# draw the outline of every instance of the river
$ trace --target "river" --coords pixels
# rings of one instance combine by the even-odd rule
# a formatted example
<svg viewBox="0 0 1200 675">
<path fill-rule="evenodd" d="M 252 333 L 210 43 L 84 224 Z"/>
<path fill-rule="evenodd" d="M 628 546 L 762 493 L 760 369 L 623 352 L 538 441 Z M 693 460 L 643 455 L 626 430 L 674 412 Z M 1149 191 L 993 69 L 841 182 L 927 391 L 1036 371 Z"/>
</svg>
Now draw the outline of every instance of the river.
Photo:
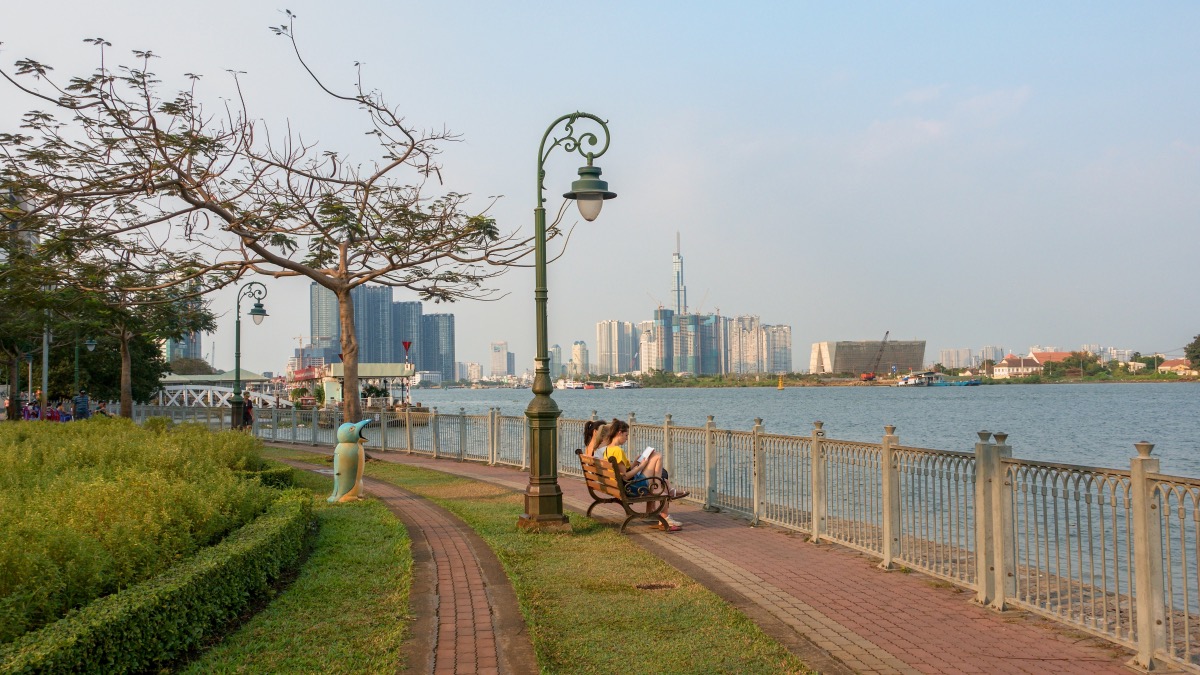
<svg viewBox="0 0 1200 675">
<path fill-rule="evenodd" d="M 750 430 L 756 417 L 761 417 L 768 433 L 809 435 L 814 419 L 823 421 L 829 438 L 879 443 L 885 425 L 894 424 L 903 445 L 948 450 L 972 451 L 978 429 L 1007 432 L 1017 458 L 1128 469 L 1134 442 L 1145 440 L 1155 444 L 1154 456 L 1161 459 L 1163 473 L 1200 477 L 1200 383 L 1139 383 L 1135 384 L 1008 385 L 970 387 L 900 388 L 874 386 L 761 388 L 592 390 L 555 390 L 554 397 L 565 417 L 585 419 L 595 410 L 602 417 L 627 417 L 633 411 L 640 423 L 660 423 L 668 412 L 677 426 L 703 426 L 707 415 L 713 415 L 719 429 Z M 490 407 L 499 407 L 504 415 L 522 415 L 533 394 L 527 389 L 430 389 L 414 391 L 414 400 L 448 413 L 457 413 L 461 406 L 469 414 L 482 414 Z"/>
</svg>

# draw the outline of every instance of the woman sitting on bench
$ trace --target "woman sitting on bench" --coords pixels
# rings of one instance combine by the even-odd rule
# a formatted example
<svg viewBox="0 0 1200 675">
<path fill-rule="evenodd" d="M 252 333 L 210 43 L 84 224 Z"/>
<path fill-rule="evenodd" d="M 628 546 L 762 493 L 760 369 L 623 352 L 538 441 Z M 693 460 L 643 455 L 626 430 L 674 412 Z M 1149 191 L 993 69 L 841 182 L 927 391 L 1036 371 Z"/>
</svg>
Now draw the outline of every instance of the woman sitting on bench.
<svg viewBox="0 0 1200 675">
<path fill-rule="evenodd" d="M 590 457 L 603 458 L 606 445 L 600 443 L 607 431 L 607 425 L 603 422 L 590 420 L 585 422 L 583 434 L 584 448 L 584 454 Z"/>
<path fill-rule="evenodd" d="M 662 455 L 656 449 L 644 460 L 631 464 L 622 446 L 628 440 L 629 424 L 621 420 L 615 418 L 608 426 L 606 436 L 599 441 L 605 445 L 604 459 L 613 458 L 623 470 L 622 476 L 626 481 L 626 492 L 635 495 L 637 490 L 645 488 L 650 477 L 661 478 L 669 496 L 673 499 L 681 498 L 687 495 L 686 491 L 671 489 L 667 481 L 667 472 L 662 468 Z M 682 527 L 680 523 L 668 515 L 669 501 L 663 507 L 661 514 L 666 520 L 671 531 L 677 531 Z"/>
</svg>

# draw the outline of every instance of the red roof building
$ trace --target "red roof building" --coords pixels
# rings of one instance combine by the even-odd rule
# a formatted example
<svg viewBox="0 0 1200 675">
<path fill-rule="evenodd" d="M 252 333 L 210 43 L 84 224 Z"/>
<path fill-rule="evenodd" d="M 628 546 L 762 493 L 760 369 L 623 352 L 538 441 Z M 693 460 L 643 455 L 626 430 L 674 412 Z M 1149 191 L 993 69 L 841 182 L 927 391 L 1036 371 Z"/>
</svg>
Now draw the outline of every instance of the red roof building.
<svg viewBox="0 0 1200 675">
<path fill-rule="evenodd" d="M 1043 366 L 1036 359 L 1017 356 L 1010 354 L 994 365 L 992 378 L 997 379 L 1004 379 L 1024 377 L 1028 375 L 1043 372 Z"/>
</svg>

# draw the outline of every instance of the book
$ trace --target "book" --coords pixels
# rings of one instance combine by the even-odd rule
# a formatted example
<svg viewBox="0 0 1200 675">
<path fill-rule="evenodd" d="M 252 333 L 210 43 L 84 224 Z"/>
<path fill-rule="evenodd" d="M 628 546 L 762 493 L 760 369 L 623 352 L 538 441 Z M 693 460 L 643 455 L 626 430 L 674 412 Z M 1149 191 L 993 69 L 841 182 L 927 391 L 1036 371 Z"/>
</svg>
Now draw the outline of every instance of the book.
<svg viewBox="0 0 1200 675">
<path fill-rule="evenodd" d="M 655 448 L 648 446 L 641 454 L 638 458 L 636 462 L 643 462 L 649 458 L 651 454 L 655 451 Z"/>
</svg>

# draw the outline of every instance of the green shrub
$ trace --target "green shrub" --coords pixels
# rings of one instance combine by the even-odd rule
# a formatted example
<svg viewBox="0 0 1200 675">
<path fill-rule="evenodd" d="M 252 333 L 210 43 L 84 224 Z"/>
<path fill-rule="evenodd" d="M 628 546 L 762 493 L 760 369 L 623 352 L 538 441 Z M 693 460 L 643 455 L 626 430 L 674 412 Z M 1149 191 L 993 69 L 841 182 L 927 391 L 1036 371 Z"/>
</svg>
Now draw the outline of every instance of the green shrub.
<svg viewBox="0 0 1200 675">
<path fill-rule="evenodd" d="M 0 644 L 55 621 L 68 611 L 162 573 L 180 560 L 217 541 L 261 513 L 279 494 L 256 481 L 241 480 L 235 471 L 260 468 L 259 443 L 242 433 L 213 433 L 192 424 L 158 432 L 143 430 L 125 419 L 100 419 L 68 424 L 0 424 Z"/>
<path fill-rule="evenodd" d="M 0 648 L 0 673 L 139 672 L 171 661 L 202 644 L 205 638 L 238 616 L 257 598 L 268 592 L 272 583 L 297 562 L 312 518 L 312 495 L 304 489 L 287 492 L 263 516 L 229 536 L 226 540 L 177 565 L 161 575 L 94 602 L 48 626 Z"/>
<path fill-rule="evenodd" d="M 172 419 L 165 417 L 149 417 L 143 421 L 142 426 L 145 430 L 157 433 L 163 433 L 173 427 L 174 423 Z"/>
<path fill-rule="evenodd" d="M 262 485 L 278 489 L 285 489 L 293 486 L 293 470 L 289 467 L 279 467 L 277 468 L 265 468 L 257 471 L 253 470 L 237 471 L 238 475 L 244 478 L 250 478 L 258 480 Z"/>
</svg>

